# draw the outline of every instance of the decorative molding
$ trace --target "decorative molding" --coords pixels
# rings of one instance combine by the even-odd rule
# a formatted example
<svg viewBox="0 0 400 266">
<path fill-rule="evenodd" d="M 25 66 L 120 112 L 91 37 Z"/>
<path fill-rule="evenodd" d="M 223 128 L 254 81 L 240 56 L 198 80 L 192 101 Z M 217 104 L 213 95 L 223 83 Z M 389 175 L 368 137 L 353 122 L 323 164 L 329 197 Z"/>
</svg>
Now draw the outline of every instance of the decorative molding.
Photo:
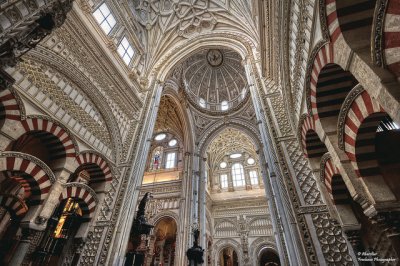
<svg viewBox="0 0 400 266">
<path fill-rule="evenodd" d="M 338 132 L 338 147 L 343 150 L 345 149 L 344 140 L 345 128 L 345 124 L 346 118 L 354 100 L 364 91 L 364 89 L 361 84 L 357 84 L 348 94 L 345 99 L 341 107 L 340 112 L 338 118 L 337 130 Z"/>
<path fill-rule="evenodd" d="M 385 21 L 387 5 L 389 0 L 377 0 L 376 2 L 373 20 L 372 27 L 371 46 L 372 60 L 374 64 L 380 67 L 385 67 L 386 65 L 384 51 L 384 39 Z"/>
<path fill-rule="evenodd" d="M 298 209 L 297 213 L 301 215 L 303 215 L 315 213 L 324 213 L 328 212 L 328 209 L 326 205 L 309 205 L 307 206 L 302 206 Z"/>
</svg>

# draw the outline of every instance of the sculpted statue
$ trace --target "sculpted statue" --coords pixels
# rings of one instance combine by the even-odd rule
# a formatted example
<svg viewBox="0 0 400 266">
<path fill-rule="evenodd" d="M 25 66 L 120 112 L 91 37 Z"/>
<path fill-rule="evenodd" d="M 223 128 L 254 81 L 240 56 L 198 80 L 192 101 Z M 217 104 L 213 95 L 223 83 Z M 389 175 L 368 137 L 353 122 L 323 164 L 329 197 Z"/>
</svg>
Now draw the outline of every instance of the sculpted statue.
<svg viewBox="0 0 400 266">
<path fill-rule="evenodd" d="M 133 233 L 136 235 L 141 235 L 143 234 L 148 235 L 154 226 L 146 222 L 145 214 L 146 204 L 150 198 L 151 197 L 149 192 L 147 192 L 143 197 L 139 204 L 138 209 L 134 223 Z"/>
</svg>

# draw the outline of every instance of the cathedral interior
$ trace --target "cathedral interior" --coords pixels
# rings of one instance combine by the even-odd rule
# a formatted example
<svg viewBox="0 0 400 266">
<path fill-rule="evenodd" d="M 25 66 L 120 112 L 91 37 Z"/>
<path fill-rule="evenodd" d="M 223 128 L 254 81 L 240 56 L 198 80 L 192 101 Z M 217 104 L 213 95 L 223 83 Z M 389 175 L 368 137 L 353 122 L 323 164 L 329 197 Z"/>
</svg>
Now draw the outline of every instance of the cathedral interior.
<svg viewBox="0 0 400 266">
<path fill-rule="evenodd" d="M 72 265 L 165 266 L 201 265 L 216 266 L 400 265 L 400 0 L 35 0 L 0 0 L 0 265 Z"/>
</svg>

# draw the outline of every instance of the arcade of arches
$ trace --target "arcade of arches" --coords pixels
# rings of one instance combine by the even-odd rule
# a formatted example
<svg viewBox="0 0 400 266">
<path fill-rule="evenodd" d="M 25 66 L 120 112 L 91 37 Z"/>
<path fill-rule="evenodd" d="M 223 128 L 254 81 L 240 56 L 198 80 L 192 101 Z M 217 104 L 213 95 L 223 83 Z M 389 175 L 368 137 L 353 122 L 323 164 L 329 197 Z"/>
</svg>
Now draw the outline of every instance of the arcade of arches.
<svg viewBox="0 0 400 266">
<path fill-rule="evenodd" d="M 203 265 L 227 266 L 326 265 L 399 265 L 400 250 L 400 2 L 396 0 L 156 0 L 0 0 L 0 265 L 188 265 L 187 250 L 195 243 L 194 231 L 199 232 L 197 244 L 204 249 Z M 149 228 L 149 234 L 140 233 L 143 224 Z"/>
</svg>

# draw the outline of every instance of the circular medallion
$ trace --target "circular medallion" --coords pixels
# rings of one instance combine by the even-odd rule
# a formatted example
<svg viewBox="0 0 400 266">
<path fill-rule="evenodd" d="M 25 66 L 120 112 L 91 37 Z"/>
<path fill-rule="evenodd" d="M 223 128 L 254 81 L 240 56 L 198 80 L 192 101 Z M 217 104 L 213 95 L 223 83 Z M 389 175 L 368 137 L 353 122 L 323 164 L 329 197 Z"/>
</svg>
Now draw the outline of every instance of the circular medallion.
<svg viewBox="0 0 400 266">
<path fill-rule="evenodd" d="M 223 55 L 221 51 L 217 49 L 210 49 L 207 53 L 207 61 L 209 64 L 210 65 L 214 67 L 217 67 L 221 65 L 223 61 Z"/>
</svg>

